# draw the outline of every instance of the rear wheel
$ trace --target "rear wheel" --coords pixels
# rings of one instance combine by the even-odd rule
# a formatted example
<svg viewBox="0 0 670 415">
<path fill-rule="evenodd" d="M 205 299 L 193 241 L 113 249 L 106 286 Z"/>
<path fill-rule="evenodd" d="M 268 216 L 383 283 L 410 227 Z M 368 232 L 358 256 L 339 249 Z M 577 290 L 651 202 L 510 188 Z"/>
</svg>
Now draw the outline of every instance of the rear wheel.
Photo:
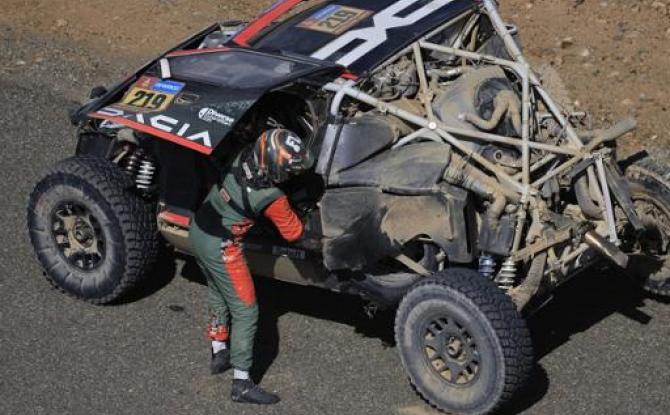
<svg viewBox="0 0 670 415">
<path fill-rule="evenodd" d="M 449 269 L 415 285 L 406 295 L 398 309 L 395 326 L 397 343 L 403 365 L 418 393 L 433 406 L 443 411 L 461 414 L 484 414 L 492 412 L 511 399 L 524 384 L 530 374 L 533 363 L 532 343 L 526 324 L 509 297 L 490 281 L 481 278 L 477 272 L 467 269 Z"/>
<path fill-rule="evenodd" d="M 655 295 L 670 298 L 670 180 L 670 168 L 660 162 L 647 158 L 629 167 L 626 171 L 626 175 L 631 183 L 631 193 L 635 208 L 645 227 L 641 235 L 636 235 L 633 229 L 629 226 L 624 227 L 623 232 L 624 249 L 630 253 L 630 259 L 629 271 L 645 290 Z"/>
<path fill-rule="evenodd" d="M 48 280 L 57 288 L 75 297 L 97 304 L 104 304 L 115 300 L 130 291 L 141 278 L 149 271 L 155 260 L 158 249 L 158 240 L 155 218 L 145 201 L 130 191 L 133 185 L 127 176 L 108 160 L 87 156 L 66 159 L 48 171 L 35 187 L 30 197 L 27 217 L 31 243 Z"/>
</svg>

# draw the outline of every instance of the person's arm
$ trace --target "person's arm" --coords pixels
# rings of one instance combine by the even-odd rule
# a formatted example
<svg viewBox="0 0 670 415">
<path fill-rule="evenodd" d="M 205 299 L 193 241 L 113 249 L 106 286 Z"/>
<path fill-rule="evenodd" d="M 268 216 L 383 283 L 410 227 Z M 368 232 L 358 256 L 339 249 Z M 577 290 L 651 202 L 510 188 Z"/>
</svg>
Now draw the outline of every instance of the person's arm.
<svg viewBox="0 0 670 415">
<path fill-rule="evenodd" d="M 268 206 L 264 212 L 265 216 L 272 221 L 279 231 L 282 237 L 289 242 L 294 242 L 298 240 L 302 237 L 304 231 L 304 227 L 302 222 L 292 209 L 286 196 L 281 196 Z"/>
</svg>

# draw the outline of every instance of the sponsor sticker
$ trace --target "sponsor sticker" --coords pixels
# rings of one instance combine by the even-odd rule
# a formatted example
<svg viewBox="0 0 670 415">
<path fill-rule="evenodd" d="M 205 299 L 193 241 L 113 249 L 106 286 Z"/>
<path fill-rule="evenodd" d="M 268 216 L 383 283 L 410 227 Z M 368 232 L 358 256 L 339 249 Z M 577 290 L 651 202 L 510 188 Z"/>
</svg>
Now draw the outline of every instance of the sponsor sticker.
<svg viewBox="0 0 670 415">
<path fill-rule="evenodd" d="M 169 94 L 173 94 L 175 95 L 179 93 L 184 88 L 185 84 L 180 82 L 168 80 L 164 80 L 156 83 L 151 87 L 153 91 L 161 92 Z"/>
<path fill-rule="evenodd" d="M 231 117 L 221 113 L 211 108 L 205 107 L 200 110 L 198 115 L 200 120 L 210 123 L 215 122 L 227 126 L 231 126 L 235 121 L 235 119 Z"/>
<path fill-rule="evenodd" d="M 365 10 L 346 6 L 336 5 L 328 5 L 313 14 L 296 26 L 305 29 L 323 32 L 335 35 L 341 34 L 359 23 L 366 18 L 372 15 L 372 11 Z"/>
</svg>

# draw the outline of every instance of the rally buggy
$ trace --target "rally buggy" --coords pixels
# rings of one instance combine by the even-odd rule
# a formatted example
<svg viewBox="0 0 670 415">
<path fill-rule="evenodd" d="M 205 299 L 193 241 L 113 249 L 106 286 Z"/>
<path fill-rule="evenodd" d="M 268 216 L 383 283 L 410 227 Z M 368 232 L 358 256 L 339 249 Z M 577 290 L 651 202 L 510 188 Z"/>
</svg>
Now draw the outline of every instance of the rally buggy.
<svg viewBox="0 0 670 415">
<path fill-rule="evenodd" d="M 600 259 L 609 260 L 639 281 L 644 289 L 658 296 L 670 296 L 670 185 L 667 168 L 648 159 L 617 160 L 615 140 L 635 128 L 633 120 L 625 120 L 607 129 L 593 129 L 588 114 L 571 111 L 569 101 L 552 99 L 557 74 L 531 70 L 520 49 L 516 28 L 502 21 L 493 0 L 366 0 L 313 1 L 285 0 L 277 3 L 252 23 L 229 22 L 210 26 L 110 88 L 94 88 L 90 101 L 71 115 L 78 130 L 77 155 L 57 164 L 38 182 L 29 200 L 28 219 L 32 244 L 50 282 L 71 295 L 98 304 L 110 303 L 128 292 L 155 263 L 160 237 L 177 251 L 189 254 L 188 236 L 190 221 L 222 167 L 265 129 L 288 128 L 305 138 L 318 161 L 313 171 L 286 184 L 284 190 L 306 223 L 306 236 L 296 245 L 286 245 L 269 227 L 257 226 L 245 245 L 250 266 L 257 275 L 359 295 L 379 306 L 398 307 L 395 331 L 400 357 L 414 387 L 430 404 L 444 411 L 469 414 L 489 413 L 511 399 L 527 379 L 533 363 L 532 345 L 523 316 L 550 300 L 553 289 Z"/>
</svg>

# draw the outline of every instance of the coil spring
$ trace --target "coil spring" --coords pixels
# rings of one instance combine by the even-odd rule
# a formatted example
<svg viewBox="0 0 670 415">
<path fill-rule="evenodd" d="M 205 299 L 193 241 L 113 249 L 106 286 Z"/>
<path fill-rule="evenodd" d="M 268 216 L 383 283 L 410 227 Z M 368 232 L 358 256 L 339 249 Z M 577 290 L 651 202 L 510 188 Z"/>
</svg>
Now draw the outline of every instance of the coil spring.
<svg viewBox="0 0 670 415">
<path fill-rule="evenodd" d="M 143 190 L 148 190 L 152 187 L 153 183 L 154 176 L 156 169 L 155 165 L 152 161 L 148 159 L 141 160 L 139 171 L 135 179 L 137 188 Z"/>
<path fill-rule="evenodd" d="M 140 190 L 145 191 L 149 191 L 154 183 L 154 178 L 156 171 L 156 167 L 152 159 L 141 150 L 136 150 L 127 158 L 125 170 L 134 178 L 136 187 Z"/>
<path fill-rule="evenodd" d="M 500 271 L 496 276 L 495 281 L 501 289 L 507 291 L 513 288 L 516 281 L 517 273 L 517 269 L 516 264 L 512 259 L 507 259 L 502 265 Z"/>
<path fill-rule="evenodd" d="M 490 280 L 493 279 L 495 271 L 496 263 L 495 259 L 490 255 L 484 254 L 479 257 L 479 272 L 481 276 Z"/>
</svg>

